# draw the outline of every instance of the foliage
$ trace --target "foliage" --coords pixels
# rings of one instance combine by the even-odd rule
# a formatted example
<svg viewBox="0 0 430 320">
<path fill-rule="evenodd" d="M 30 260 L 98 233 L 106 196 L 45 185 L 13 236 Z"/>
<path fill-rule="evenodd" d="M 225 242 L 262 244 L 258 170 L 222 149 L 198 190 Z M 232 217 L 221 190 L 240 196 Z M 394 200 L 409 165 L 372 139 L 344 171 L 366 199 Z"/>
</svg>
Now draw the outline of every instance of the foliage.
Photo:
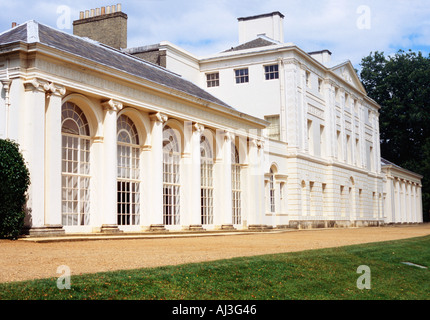
<svg viewBox="0 0 430 320">
<path fill-rule="evenodd" d="M 29 173 L 19 149 L 19 145 L 9 140 L 0 139 L 0 226 L 0 238 L 7 238 L 16 239 L 19 235 L 23 226 L 25 214 L 24 209 L 26 201 L 26 192 L 30 182 Z"/>
<path fill-rule="evenodd" d="M 430 284 L 429 270 L 403 264 L 405 261 L 429 267 L 430 255 L 430 236 L 417 238 L 309 251 L 256 256 L 182 265 L 71 276 L 70 289 L 57 289 L 57 278 L 0 284 L 0 300 L 30 299 L 35 300 L 158 300 L 339 300 L 429 300 Z M 362 289 L 358 288 L 357 283 L 361 274 L 357 270 L 363 264 L 370 268 L 370 288 Z"/>
<path fill-rule="evenodd" d="M 421 52 L 416 53 L 411 51 L 405 52 L 400 50 L 396 55 L 386 57 L 382 52 L 375 52 L 362 59 L 360 77 L 369 96 L 381 105 L 380 120 L 381 156 L 406 169 L 423 175 L 423 203 L 425 220 L 429 221 L 430 199 L 430 166 L 428 161 L 430 153 L 430 57 L 424 57 Z"/>
</svg>

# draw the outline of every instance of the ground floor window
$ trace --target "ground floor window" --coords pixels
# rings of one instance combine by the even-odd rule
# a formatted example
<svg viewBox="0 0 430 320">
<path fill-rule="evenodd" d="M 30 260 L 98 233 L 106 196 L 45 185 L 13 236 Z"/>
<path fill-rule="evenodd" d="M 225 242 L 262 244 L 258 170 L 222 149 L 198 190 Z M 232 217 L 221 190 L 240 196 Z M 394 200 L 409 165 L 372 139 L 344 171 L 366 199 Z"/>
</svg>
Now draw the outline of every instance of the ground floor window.
<svg viewBox="0 0 430 320">
<path fill-rule="evenodd" d="M 201 222 L 203 225 L 208 224 L 213 224 L 213 159 L 211 147 L 206 137 L 202 135 L 200 144 L 201 156 Z"/>
<path fill-rule="evenodd" d="M 65 226 L 71 226 L 88 225 L 90 217 L 90 146 L 89 127 L 85 115 L 79 107 L 73 103 L 68 102 L 62 105 L 62 224 Z"/>
<path fill-rule="evenodd" d="M 140 153 L 138 132 L 134 124 L 130 118 L 122 114 L 118 119 L 117 124 L 117 221 L 118 225 L 138 225 L 140 221 Z"/>
<path fill-rule="evenodd" d="M 178 225 L 180 222 L 180 161 L 181 157 L 180 152 L 179 138 L 174 130 L 167 126 L 163 130 L 163 223 L 166 225 Z"/>
<path fill-rule="evenodd" d="M 232 216 L 233 224 L 241 224 L 241 178 L 240 180 L 241 170 L 239 156 L 236 146 L 232 143 L 232 170 L 231 168 L 232 174 Z"/>
</svg>

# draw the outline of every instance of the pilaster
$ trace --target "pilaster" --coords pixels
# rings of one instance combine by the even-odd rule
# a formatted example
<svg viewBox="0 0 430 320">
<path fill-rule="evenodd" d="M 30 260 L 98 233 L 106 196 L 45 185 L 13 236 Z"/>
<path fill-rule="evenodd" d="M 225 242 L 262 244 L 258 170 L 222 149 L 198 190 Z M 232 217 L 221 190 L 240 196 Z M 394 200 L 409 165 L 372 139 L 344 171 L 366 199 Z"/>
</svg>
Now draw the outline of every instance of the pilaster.
<svg viewBox="0 0 430 320">
<path fill-rule="evenodd" d="M 146 180 L 150 181 L 151 187 L 147 193 L 147 209 L 148 207 L 146 223 L 151 231 L 164 231 L 165 229 L 163 222 L 163 125 L 169 119 L 166 115 L 159 113 L 154 113 L 150 115 L 152 144 L 150 155 L 145 161 L 150 163 L 149 165 L 145 165 Z"/>
<path fill-rule="evenodd" d="M 204 130 L 204 126 L 198 123 L 193 123 L 191 128 L 192 132 L 191 140 L 191 165 L 188 169 L 189 172 L 187 181 L 189 181 L 188 190 L 188 194 L 190 197 L 188 203 L 188 207 L 189 217 L 187 217 L 188 223 L 189 224 L 188 228 L 194 230 L 201 230 L 203 229 L 201 221 L 201 159 L 200 144 L 201 136 Z"/>
<path fill-rule="evenodd" d="M 24 82 L 25 94 L 25 128 L 23 132 L 21 144 L 23 149 L 23 153 L 28 163 L 29 167 L 31 184 L 28 192 L 29 198 L 27 205 L 30 214 L 28 226 L 28 233 L 33 236 L 39 236 L 53 234 L 63 234 L 64 230 L 61 223 L 61 148 L 62 144 L 61 135 L 61 112 L 62 98 L 66 92 L 65 87 L 39 78 L 34 78 Z"/>
<path fill-rule="evenodd" d="M 101 103 L 104 110 L 103 131 L 103 145 L 103 205 L 102 203 L 103 212 L 101 216 L 102 222 L 101 231 L 106 233 L 119 232 L 117 220 L 117 113 L 121 110 L 123 106 L 120 102 L 111 99 Z"/>
</svg>

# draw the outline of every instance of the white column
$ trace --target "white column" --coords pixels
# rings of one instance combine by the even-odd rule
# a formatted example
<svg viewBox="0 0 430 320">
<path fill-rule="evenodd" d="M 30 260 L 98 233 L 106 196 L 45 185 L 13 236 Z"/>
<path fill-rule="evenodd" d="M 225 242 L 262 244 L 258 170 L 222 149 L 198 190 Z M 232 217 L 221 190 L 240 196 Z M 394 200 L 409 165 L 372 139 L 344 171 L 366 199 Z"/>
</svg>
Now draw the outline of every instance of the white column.
<svg viewBox="0 0 430 320">
<path fill-rule="evenodd" d="M 286 104 L 285 108 L 286 116 L 285 115 L 286 123 L 286 134 L 287 140 L 289 147 L 297 149 L 300 148 L 301 134 L 303 130 L 300 127 L 300 120 L 301 113 L 299 109 L 298 102 L 298 95 L 297 86 L 300 76 L 298 69 L 297 62 L 294 60 L 284 60 L 285 76 L 285 86 Z"/>
<path fill-rule="evenodd" d="M 4 139 L 9 138 L 9 127 L 10 123 L 9 119 L 10 99 L 10 88 L 12 81 L 8 79 L 6 80 L 1 80 L 2 87 L 4 94 L 0 94 L 0 139 Z"/>
<path fill-rule="evenodd" d="M 417 191 L 417 197 L 418 195 L 417 202 L 417 212 L 418 216 L 417 221 L 418 223 L 422 223 L 423 221 L 423 215 L 422 198 L 422 188 L 421 184 L 417 186 L 418 190 Z"/>
<path fill-rule="evenodd" d="M 265 224 L 266 200 L 265 194 L 266 192 L 265 183 L 265 179 L 263 165 L 263 152 L 264 154 L 263 144 L 260 140 L 254 139 L 249 140 L 249 159 L 248 180 L 249 182 L 247 187 L 248 191 L 248 222 L 249 228 L 258 227 L 262 228 Z M 270 210 L 270 191 L 267 195 L 267 202 L 269 206 L 268 211 Z"/>
<path fill-rule="evenodd" d="M 24 130 L 20 144 L 25 161 L 27 162 L 30 175 L 30 185 L 28 191 L 28 197 L 27 206 L 29 214 L 31 220 L 30 225 L 31 229 L 36 230 L 44 228 L 45 222 L 45 108 L 46 100 L 45 91 L 42 84 L 37 79 L 25 83 L 25 111 L 23 120 L 24 124 Z"/>
<path fill-rule="evenodd" d="M 160 113 L 150 114 L 151 126 L 151 133 L 152 141 L 151 154 L 145 162 L 150 165 L 145 165 L 145 174 L 146 178 L 144 182 L 148 191 L 147 194 L 148 197 L 146 202 L 148 210 L 146 222 L 150 227 L 151 230 L 164 230 L 163 221 L 163 125 L 167 120 L 167 116 Z"/>
<path fill-rule="evenodd" d="M 118 232 L 117 215 L 117 114 L 122 108 L 122 103 L 112 100 L 102 103 L 104 110 L 103 132 L 104 136 L 103 143 L 103 202 L 101 207 L 103 208 L 101 232 Z"/>
<path fill-rule="evenodd" d="M 201 158 L 200 145 L 201 135 L 205 127 L 197 123 L 192 124 L 191 151 L 191 166 L 189 172 L 188 181 L 190 184 L 188 189 L 190 197 L 189 202 L 189 229 L 202 229 L 201 216 Z"/>
<path fill-rule="evenodd" d="M 223 150 L 223 165 L 221 174 L 223 183 L 222 184 L 222 194 L 221 228 L 225 228 L 228 229 L 233 227 L 232 214 L 232 156 L 232 141 L 234 141 L 234 134 L 226 132 L 224 135 L 222 150 Z"/>
<path fill-rule="evenodd" d="M 51 83 L 47 89 L 47 104 L 45 122 L 46 120 L 45 131 L 45 141 L 46 145 L 45 154 L 45 181 L 46 185 L 45 202 L 45 226 L 62 230 L 62 155 L 61 115 L 62 98 L 67 90 L 63 87 Z"/>
</svg>

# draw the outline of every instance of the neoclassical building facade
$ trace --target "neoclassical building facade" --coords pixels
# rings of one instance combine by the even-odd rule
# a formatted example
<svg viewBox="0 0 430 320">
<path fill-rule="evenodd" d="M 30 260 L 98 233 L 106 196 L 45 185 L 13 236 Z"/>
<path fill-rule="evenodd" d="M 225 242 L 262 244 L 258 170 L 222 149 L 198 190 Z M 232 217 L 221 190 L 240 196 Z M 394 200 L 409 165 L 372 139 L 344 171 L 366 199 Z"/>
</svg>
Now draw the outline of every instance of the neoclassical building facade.
<svg viewBox="0 0 430 320">
<path fill-rule="evenodd" d="M 350 63 L 328 66 L 326 51 L 309 54 L 294 45 L 281 42 L 282 31 L 254 38 L 244 31 L 240 33 L 245 42 L 222 53 L 201 60 L 169 43 L 130 49 L 112 47 L 90 39 L 68 34 L 34 21 L 29 21 L 0 34 L 0 78 L 2 85 L 0 104 L 0 138 L 19 142 L 30 172 L 31 184 L 28 192 L 26 230 L 31 235 L 71 233 L 254 229 L 289 227 L 296 228 L 373 225 L 422 222 L 421 193 L 421 176 L 381 161 L 379 150 L 378 105 L 366 95 Z M 241 19 L 246 23 L 261 19 L 276 26 L 282 25 L 281 13 Z M 119 12 L 97 16 L 106 19 L 127 16 Z M 81 14 L 80 26 L 96 18 Z"/>
</svg>

